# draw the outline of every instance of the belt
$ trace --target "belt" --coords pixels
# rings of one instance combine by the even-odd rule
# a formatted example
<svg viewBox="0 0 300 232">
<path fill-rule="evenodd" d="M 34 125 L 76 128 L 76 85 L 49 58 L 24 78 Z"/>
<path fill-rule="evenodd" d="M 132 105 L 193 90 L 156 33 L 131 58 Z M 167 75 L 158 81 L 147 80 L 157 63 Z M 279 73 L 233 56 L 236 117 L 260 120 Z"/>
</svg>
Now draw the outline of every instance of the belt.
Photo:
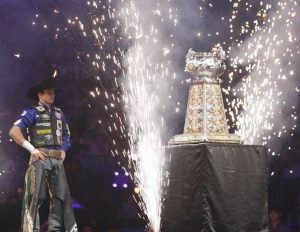
<svg viewBox="0 0 300 232">
<path fill-rule="evenodd" d="M 60 158 L 60 156 L 61 152 L 58 150 L 43 148 L 39 148 L 40 151 L 44 153 L 47 157 L 54 158 Z"/>
</svg>

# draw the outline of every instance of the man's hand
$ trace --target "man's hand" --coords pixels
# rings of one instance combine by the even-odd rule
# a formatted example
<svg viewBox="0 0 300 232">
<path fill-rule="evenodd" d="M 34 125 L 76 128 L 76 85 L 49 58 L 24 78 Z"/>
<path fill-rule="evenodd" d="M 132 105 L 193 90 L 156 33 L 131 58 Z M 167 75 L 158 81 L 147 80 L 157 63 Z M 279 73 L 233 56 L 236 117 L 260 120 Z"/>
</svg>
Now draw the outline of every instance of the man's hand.
<svg viewBox="0 0 300 232">
<path fill-rule="evenodd" d="M 66 155 L 65 151 L 61 150 L 60 151 L 60 158 L 63 162 L 65 159 Z"/>
<path fill-rule="evenodd" d="M 35 149 L 33 153 L 32 151 L 33 160 L 40 160 L 44 161 L 46 159 L 45 156 L 46 154 L 41 151 L 37 149 Z"/>
</svg>

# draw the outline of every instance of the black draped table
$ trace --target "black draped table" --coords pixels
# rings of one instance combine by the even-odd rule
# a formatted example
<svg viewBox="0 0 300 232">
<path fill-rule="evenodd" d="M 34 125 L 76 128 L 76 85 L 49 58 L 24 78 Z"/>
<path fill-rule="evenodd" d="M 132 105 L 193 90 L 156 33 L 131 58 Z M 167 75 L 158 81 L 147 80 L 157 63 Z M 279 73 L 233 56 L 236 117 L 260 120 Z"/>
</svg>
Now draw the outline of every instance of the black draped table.
<svg viewBox="0 0 300 232">
<path fill-rule="evenodd" d="M 168 183 L 164 188 L 164 196 L 162 213 L 161 232 L 259 232 L 268 231 L 268 205 L 267 192 L 268 188 L 267 163 L 267 150 L 262 146 L 231 144 L 203 144 L 172 145 L 166 148 L 167 159 L 166 166 Z"/>
</svg>

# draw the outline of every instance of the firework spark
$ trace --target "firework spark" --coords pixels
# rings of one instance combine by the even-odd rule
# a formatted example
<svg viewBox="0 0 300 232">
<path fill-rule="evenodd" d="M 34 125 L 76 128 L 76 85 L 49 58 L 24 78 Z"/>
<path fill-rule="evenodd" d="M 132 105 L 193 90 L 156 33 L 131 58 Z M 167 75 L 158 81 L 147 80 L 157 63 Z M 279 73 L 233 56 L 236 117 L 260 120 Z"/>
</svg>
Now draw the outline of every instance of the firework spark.
<svg viewBox="0 0 300 232">
<path fill-rule="evenodd" d="M 298 59 L 296 55 L 299 51 L 296 37 L 293 33 L 293 29 L 296 22 L 297 5 L 296 1 L 291 0 L 274 3 L 268 3 L 260 2 L 260 7 L 257 13 L 256 19 L 251 22 L 247 21 L 240 28 L 239 34 L 242 40 L 237 40 L 230 50 L 229 54 L 233 72 L 228 75 L 232 77 L 245 76 L 239 84 L 232 88 L 232 92 L 237 96 L 236 100 L 230 102 L 230 108 L 233 115 L 237 116 L 237 123 L 239 128 L 239 132 L 247 143 L 268 145 L 276 149 L 281 149 L 274 147 L 274 142 L 283 134 L 291 133 L 296 128 L 296 112 L 293 105 L 297 97 L 297 82 L 294 76 L 294 69 Z M 236 15 L 241 12 L 237 10 Z"/>
</svg>

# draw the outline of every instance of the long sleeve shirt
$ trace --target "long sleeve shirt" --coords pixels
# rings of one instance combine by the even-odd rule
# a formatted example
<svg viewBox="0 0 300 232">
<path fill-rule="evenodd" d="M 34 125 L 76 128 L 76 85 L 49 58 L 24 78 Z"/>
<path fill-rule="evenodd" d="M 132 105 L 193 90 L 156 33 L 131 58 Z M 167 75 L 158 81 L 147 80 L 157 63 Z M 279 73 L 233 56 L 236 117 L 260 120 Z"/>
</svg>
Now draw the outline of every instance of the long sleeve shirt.
<svg viewBox="0 0 300 232">
<path fill-rule="evenodd" d="M 38 116 L 38 112 L 36 108 L 37 107 L 30 107 L 26 109 L 22 112 L 22 113 L 18 118 L 18 120 L 13 124 L 16 126 L 20 127 L 22 131 L 25 131 L 28 127 L 28 129 L 34 126 L 36 122 Z M 70 139 L 70 132 L 65 114 L 61 111 L 62 129 L 62 142 L 61 146 L 47 146 L 48 149 L 52 149 L 59 150 L 67 151 L 70 147 L 71 146 Z M 54 106 L 52 106 L 50 110 L 45 106 L 41 103 L 40 102 L 38 106 L 43 107 L 47 110 L 49 115 L 52 115 L 56 113 L 55 109 L 54 111 Z"/>
</svg>

